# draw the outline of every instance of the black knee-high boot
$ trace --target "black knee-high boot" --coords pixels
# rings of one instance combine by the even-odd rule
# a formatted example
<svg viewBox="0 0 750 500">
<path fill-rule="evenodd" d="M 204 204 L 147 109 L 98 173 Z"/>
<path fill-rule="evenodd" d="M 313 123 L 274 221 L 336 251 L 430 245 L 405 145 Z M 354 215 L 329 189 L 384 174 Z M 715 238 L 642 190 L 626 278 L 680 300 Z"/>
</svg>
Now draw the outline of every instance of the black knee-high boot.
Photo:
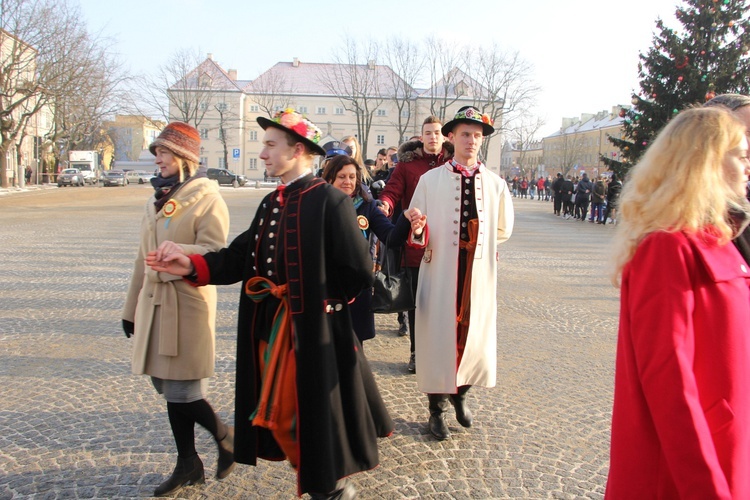
<svg viewBox="0 0 750 500">
<path fill-rule="evenodd" d="M 458 393 L 454 395 L 450 395 L 450 400 L 454 407 L 456 412 L 456 418 L 460 425 L 467 428 L 471 427 L 473 420 L 472 414 L 466 403 L 467 392 L 472 387 L 469 385 L 458 387 Z"/>
<path fill-rule="evenodd" d="M 208 430 L 212 435 L 217 443 L 218 451 L 217 470 L 216 477 L 222 479 L 228 476 L 234 468 L 235 464 L 233 454 L 233 442 L 234 436 L 233 429 L 229 426 L 225 425 L 214 411 L 211 406 L 204 398 L 197 401 L 182 404 L 182 411 L 187 414 L 196 422 Z"/>
<path fill-rule="evenodd" d="M 448 407 L 448 396 L 444 394 L 428 394 L 430 416 L 428 424 L 430 433 L 438 440 L 444 440 L 450 437 L 450 431 L 445 421 L 445 413 Z"/>
<path fill-rule="evenodd" d="M 180 404 L 167 402 L 167 406 L 170 423 L 178 452 L 177 463 L 171 476 L 157 487 L 154 492 L 154 496 L 163 496 L 170 495 L 187 484 L 202 484 L 205 480 L 204 471 L 202 462 L 198 456 L 194 444 L 194 420 L 188 415 L 181 411 Z"/>
</svg>

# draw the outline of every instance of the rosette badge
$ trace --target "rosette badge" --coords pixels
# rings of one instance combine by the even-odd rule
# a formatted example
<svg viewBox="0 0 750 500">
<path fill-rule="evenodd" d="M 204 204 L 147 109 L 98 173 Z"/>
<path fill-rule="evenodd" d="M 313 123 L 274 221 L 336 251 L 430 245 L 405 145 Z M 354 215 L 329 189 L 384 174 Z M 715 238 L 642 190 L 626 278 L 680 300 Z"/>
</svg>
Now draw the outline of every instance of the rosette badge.
<svg viewBox="0 0 750 500">
<path fill-rule="evenodd" d="M 170 221 L 173 215 L 178 211 L 179 205 L 173 200 L 169 200 L 164 204 L 162 211 L 163 215 L 166 217 L 165 228 L 168 227 Z"/>
</svg>

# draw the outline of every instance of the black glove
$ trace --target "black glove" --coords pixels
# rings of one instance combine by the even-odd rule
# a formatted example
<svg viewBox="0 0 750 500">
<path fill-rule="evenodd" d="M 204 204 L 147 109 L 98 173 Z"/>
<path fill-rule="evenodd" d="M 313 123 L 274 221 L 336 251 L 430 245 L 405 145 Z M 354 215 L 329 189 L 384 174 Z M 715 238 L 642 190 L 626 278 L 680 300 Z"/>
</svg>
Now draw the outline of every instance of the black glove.
<svg viewBox="0 0 750 500">
<path fill-rule="evenodd" d="M 124 319 L 123 318 L 122 323 L 123 330 L 127 338 L 130 338 L 133 334 L 134 336 L 134 323 L 130 321 Z"/>
</svg>

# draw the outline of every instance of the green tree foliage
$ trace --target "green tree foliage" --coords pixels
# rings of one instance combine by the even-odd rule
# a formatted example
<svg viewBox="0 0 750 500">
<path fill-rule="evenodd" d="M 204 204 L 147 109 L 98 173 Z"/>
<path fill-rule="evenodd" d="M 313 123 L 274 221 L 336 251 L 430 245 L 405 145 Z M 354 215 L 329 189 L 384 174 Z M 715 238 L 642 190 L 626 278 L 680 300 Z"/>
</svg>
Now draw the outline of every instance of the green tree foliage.
<svg viewBox="0 0 750 500">
<path fill-rule="evenodd" d="M 661 19 L 656 21 L 657 32 L 653 38 L 652 46 L 646 54 L 641 53 L 639 65 L 640 92 L 632 97 L 633 107 L 620 113 L 624 117 L 623 138 L 609 137 L 610 141 L 621 150 L 618 158 L 602 157 L 602 161 L 612 171 L 623 176 L 639 159 L 655 136 L 673 116 L 683 109 L 692 105 L 700 105 L 717 94 L 730 93 L 747 94 L 750 86 L 750 57 L 750 24 L 747 0 L 686 0 L 676 9 L 676 18 L 683 27 L 678 31 L 667 27 Z"/>
</svg>

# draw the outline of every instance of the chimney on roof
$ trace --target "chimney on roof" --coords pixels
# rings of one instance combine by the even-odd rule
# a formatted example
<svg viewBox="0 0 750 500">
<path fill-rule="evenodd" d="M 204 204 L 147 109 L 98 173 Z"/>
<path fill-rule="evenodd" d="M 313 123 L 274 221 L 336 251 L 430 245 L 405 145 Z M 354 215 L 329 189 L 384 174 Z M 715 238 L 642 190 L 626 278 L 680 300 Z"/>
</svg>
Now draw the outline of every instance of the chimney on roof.
<svg viewBox="0 0 750 500">
<path fill-rule="evenodd" d="M 293 58 L 292 66 L 296 68 L 297 67 L 299 67 L 300 62 L 298 58 L 296 57 Z"/>
<path fill-rule="evenodd" d="M 376 63 L 374 59 L 373 60 L 369 60 L 367 66 L 368 64 L 368 69 L 373 70 L 375 69 Z"/>
<path fill-rule="evenodd" d="M 228 69 L 228 75 L 230 79 L 230 80 L 235 81 L 237 80 L 237 70 L 235 69 Z"/>
<path fill-rule="evenodd" d="M 207 59 L 212 60 L 212 53 L 208 53 L 207 55 Z"/>
</svg>

